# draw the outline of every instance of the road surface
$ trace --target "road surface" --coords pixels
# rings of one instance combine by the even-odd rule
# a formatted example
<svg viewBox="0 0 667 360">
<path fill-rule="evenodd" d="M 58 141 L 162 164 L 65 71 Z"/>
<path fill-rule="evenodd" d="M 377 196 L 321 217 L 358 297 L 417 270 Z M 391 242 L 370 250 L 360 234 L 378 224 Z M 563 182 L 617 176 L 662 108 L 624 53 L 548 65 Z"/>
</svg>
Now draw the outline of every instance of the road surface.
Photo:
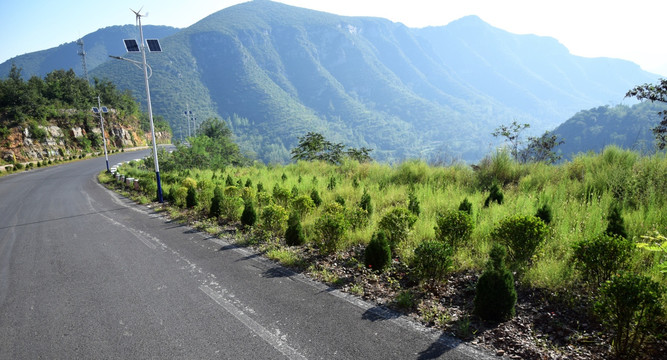
<svg viewBox="0 0 667 360">
<path fill-rule="evenodd" d="M 96 174 L 105 168 L 104 158 L 96 158 L 13 174 L 0 178 L 0 359 L 384 359 L 480 359 L 490 355 L 434 331 L 425 329 L 391 313 L 293 273 L 248 251 L 173 222 L 104 188 L 97 183 Z M 110 164 L 146 156 L 147 151 L 117 154 L 110 157 Z"/>
</svg>

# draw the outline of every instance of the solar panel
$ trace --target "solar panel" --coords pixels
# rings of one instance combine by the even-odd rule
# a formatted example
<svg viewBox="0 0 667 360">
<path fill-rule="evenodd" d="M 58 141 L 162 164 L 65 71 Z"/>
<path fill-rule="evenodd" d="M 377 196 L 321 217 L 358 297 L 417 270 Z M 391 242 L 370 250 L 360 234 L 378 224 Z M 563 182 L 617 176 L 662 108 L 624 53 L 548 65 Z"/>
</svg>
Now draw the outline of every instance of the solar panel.
<svg viewBox="0 0 667 360">
<path fill-rule="evenodd" d="M 139 52 L 140 50 L 137 41 L 134 39 L 123 39 L 127 52 Z"/>
<path fill-rule="evenodd" d="M 150 52 L 162 52 L 161 47 L 159 42 L 158 39 L 146 39 L 146 41 L 148 48 Z"/>
<path fill-rule="evenodd" d="M 108 113 L 108 108 L 104 106 L 102 108 L 101 106 L 101 111 L 104 113 Z"/>
<path fill-rule="evenodd" d="M 93 107 L 92 110 L 95 114 L 98 114 L 99 113 L 99 109 L 97 107 Z"/>
</svg>

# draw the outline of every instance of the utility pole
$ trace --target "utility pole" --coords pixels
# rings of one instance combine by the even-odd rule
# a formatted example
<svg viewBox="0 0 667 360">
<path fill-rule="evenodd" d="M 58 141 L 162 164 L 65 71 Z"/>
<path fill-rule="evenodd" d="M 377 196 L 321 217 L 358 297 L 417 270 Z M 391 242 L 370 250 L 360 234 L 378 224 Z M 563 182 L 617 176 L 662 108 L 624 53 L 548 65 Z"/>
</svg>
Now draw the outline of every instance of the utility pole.
<svg viewBox="0 0 667 360">
<path fill-rule="evenodd" d="M 98 102 L 98 106 L 97 108 L 93 107 L 92 110 L 94 113 L 98 113 L 100 117 L 101 130 L 103 139 L 103 143 L 105 156 L 107 172 L 110 172 L 110 170 L 107 149 L 106 140 L 104 128 L 104 124 L 103 113 L 107 113 L 108 111 L 107 107 L 102 107 L 101 104 L 100 96 L 98 94 L 97 98 Z"/>
<path fill-rule="evenodd" d="M 140 34 L 140 45 L 133 39 L 124 39 L 125 47 L 128 52 L 141 52 L 142 56 L 142 62 L 138 62 L 133 60 L 124 58 L 117 56 L 110 56 L 110 57 L 121 60 L 127 61 L 139 66 L 143 69 L 145 86 L 146 89 L 147 103 L 153 148 L 153 156 L 157 185 L 157 198 L 160 203 L 164 203 L 159 170 L 156 139 L 151 101 L 149 85 L 149 76 L 148 71 L 149 67 L 146 61 L 146 43 L 150 52 L 161 52 L 161 47 L 157 39 L 149 39 L 145 41 L 141 24 L 141 19 L 142 15 L 137 11 L 130 9 L 136 16 L 136 22 L 139 28 Z"/>
</svg>

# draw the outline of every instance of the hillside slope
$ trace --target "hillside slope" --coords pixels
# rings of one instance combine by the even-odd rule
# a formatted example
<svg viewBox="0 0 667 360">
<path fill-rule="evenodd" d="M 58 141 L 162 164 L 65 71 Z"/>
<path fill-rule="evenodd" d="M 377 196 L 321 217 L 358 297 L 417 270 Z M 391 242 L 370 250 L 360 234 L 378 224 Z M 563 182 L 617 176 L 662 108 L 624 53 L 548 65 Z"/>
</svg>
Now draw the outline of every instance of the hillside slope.
<svg viewBox="0 0 667 360">
<path fill-rule="evenodd" d="M 656 81 L 658 76 L 642 71 L 636 64 L 614 59 L 590 59 L 573 56 L 555 39 L 530 35 L 515 35 L 492 27 L 476 17 L 467 17 L 442 27 L 414 29 L 380 18 L 346 17 L 294 7 L 268 1 L 253 1 L 224 9 L 162 39 L 163 53 L 150 53 L 147 60 L 152 67 L 151 92 L 154 112 L 169 120 L 177 140 L 187 134 L 184 110 L 193 110 L 198 123 L 213 116 L 227 119 L 243 149 L 268 162 L 283 162 L 289 159 L 289 150 L 297 144 L 297 138 L 309 131 L 320 132 L 327 138 L 351 146 L 372 148 L 374 158 L 391 161 L 411 157 L 450 157 L 475 162 L 489 151 L 495 139 L 489 134 L 500 124 L 507 124 L 515 120 L 530 124 L 535 133 L 551 129 L 582 109 L 620 101 L 628 89 L 638 84 Z M 102 63 L 91 71 L 91 76 L 110 79 L 122 89 L 130 89 L 137 98 L 145 102 L 142 73 L 129 63 L 113 60 Z M 147 27 L 145 37 L 160 37 Z"/>
</svg>

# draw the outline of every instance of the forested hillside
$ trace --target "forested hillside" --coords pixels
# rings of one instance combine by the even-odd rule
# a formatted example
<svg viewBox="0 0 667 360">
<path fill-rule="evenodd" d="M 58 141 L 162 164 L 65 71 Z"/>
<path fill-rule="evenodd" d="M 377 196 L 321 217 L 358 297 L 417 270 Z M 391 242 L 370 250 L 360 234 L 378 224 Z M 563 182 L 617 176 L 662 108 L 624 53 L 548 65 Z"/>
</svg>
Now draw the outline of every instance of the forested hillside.
<svg viewBox="0 0 667 360">
<path fill-rule="evenodd" d="M 563 144 L 556 148 L 566 159 L 572 159 L 576 154 L 589 151 L 600 152 L 607 146 L 614 145 L 627 149 L 649 154 L 655 151 L 655 139 L 652 129 L 660 122 L 661 116 L 657 113 L 666 109 L 666 105 L 658 103 L 645 102 L 631 106 L 624 105 L 610 106 L 602 106 L 579 112 L 554 130 L 553 134 L 564 140 Z"/>
<path fill-rule="evenodd" d="M 98 95 L 102 105 L 109 109 L 109 113 L 105 114 L 105 135 L 108 140 L 108 146 L 111 150 L 143 145 L 147 145 L 147 135 L 150 131 L 148 116 L 139 111 L 139 105 L 132 97 L 128 91 L 120 91 L 109 81 L 95 79 L 93 86 L 72 71 L 55 70 L 44 77 L 33 76 L 27 81 L 23 80 L 20 68 L 12 67 L 8 78 L 0 81 L 0 163 L 10 163 L 71 157 L 101 150 L 103 146 L 99 115 L 93 114 L 92 107 L 98 107 Z M 165 119 L 155 119 L 157 136 L 163 142 L 170 142 L 171 130 Z"/>
<path fill-rule="evenodd" d="M 290 159 L 289 149 L 295 146 L 298 138 L 309 132 L 321 133 L 336 143 L 373 149 L 375 159 L 390 161 L 412 158 L 446 158 L 478 161 L 497 143 L 490 133 L 499 125 L 515 121 L 532 124 L 528 135 L 537 135 L 556 126 L 580 110 L 621 101 L 629 88 L 638 84 L 654 82 L 659 77 L 641 70 L 636 64 L 616 59 L 592 59 L 573 56 L 555 39 L 529 35 L 517 35 L 492 27 L 476 17 L 466 17 L 442 27 L 414 29 L 381 18 L 347 17 L 294 7 L 268 1 L 254 1 L 226 8 L 162 39 L 163 52 L 148 54 L 148 61 L 153 70 L 151 89 L 154 112 L 169 121 L 178 139 L 183 139 L 188 130 L 184 110 L 192 110 L 198 124 L 212 117 L 225 118 L 243 151 L 267 162 L 284 162 Z M 113 59 L 93 68 L 91 75 L 110 80 L 121 89 L 129 89 L 136 98 L 145 101 L 142 72 L 129 63 Z M 146 27 L 144 34 L 149 38 L 161 36 L 156 30 Z"/>
</svg>

